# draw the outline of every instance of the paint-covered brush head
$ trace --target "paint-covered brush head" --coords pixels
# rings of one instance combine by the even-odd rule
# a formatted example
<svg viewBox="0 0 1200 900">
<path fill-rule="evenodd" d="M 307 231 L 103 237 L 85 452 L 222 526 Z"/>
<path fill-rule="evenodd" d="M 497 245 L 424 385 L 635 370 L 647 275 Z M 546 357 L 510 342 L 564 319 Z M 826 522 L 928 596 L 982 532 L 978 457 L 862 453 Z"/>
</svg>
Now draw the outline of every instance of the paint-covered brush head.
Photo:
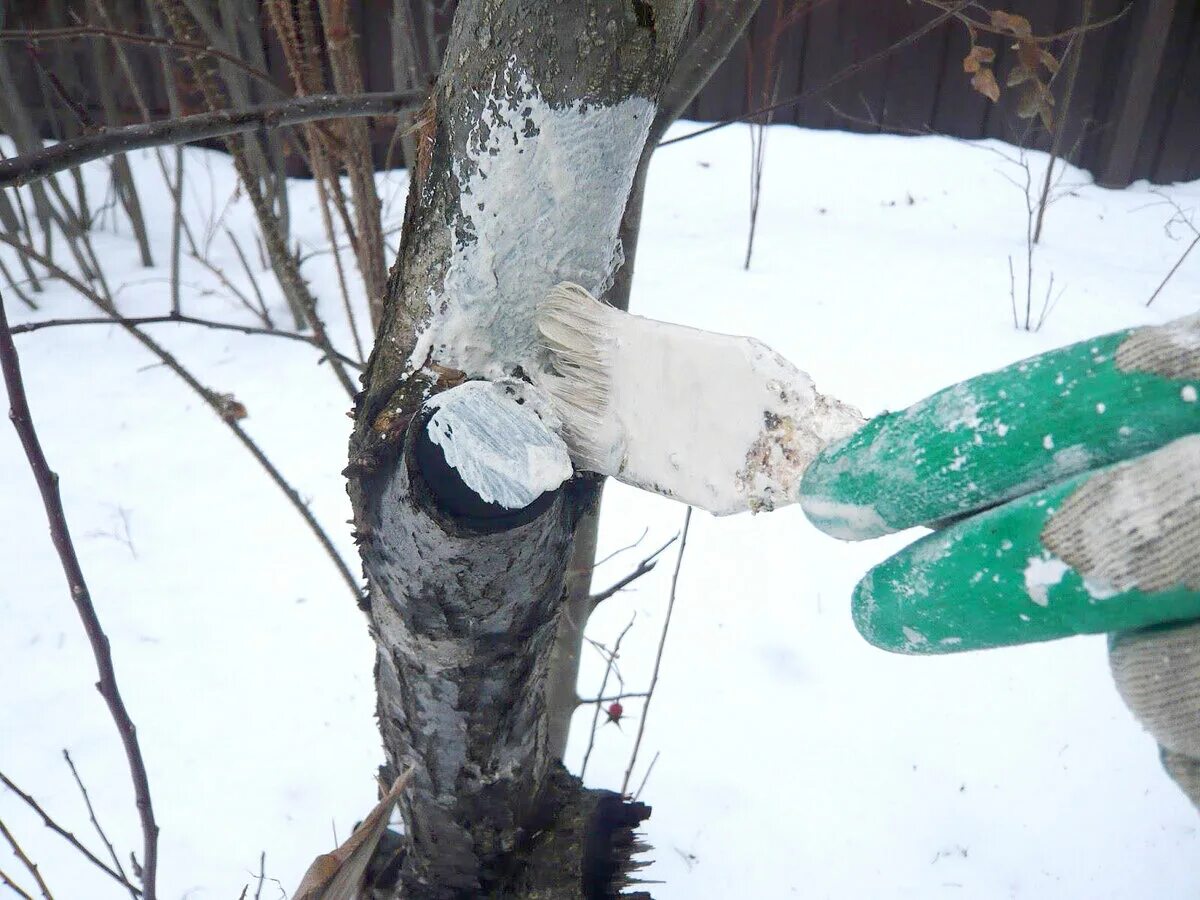
<svg viewBox="0 0 1200 900">
<path fill-rule="evenodd" d="M 634 316 L 601 303 L 580 286 L 564 282 L 552 288 L 538 309 L 538 328 L 552 368 L 539 382 L 552 396 L 575 465 L 719 514 L 768 509 L 797 501 L 802 472 L 826 443 L 852 433 L 865 422 L 858 410 L 817 392 L 811 378 L 765 345 L 753 339 L 717 334 Z"/>
</svg>

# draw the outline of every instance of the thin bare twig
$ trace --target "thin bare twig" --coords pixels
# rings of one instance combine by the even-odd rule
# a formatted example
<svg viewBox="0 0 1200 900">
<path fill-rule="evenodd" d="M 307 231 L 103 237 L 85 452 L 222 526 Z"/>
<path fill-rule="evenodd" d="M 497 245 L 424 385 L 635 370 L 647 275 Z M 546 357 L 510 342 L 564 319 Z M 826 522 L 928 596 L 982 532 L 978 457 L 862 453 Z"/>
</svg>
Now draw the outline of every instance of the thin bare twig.
<svg viewBox="0 0 1200 900">
<path fill-rule="evenodd" d="M 2 274 L 12 290 L 21 301 L 31 309 L 35 311 L 39 309 L 38 305 L 26 295 L 9 269 L 2 259 L 0 259 L 0 274 Z"/>
<path fill-rule="evenodd" d="M 635 801 L 639 799 L 646 785 L 656 763 L 661 755 L 661 751 L 656 751 L 638 788 L 633 797 Z"/>
<path fill-rule="evenodd" d="M 44 826 L 60 836 L 86 859 L 124 887 L 133 891 L 140 895 L 141 890 L 127 880 L 92 853 L 81 841 L 55 821 L 38 803 L 33 797 L 24 791 L 2 772 L 0 772 L 0 781 L 42 819 Z"/>
<path fill-rule="evenodd" d="M 651 554 L 639 562 L 636 568 L 630 573 L 608 588 L 590 597 L 593 610 L 598 604 L 612 596 L 654 569 L 657 564 L 657 558 L 680 537 L 678 533 Z"/>
<path fill-rule="evenodd" d="M 1147 301 L 1145 305 L 1149 307 L 1155 300 L 1200 241 L 1200 229 L 1193 222 L 1190 214 L 1186 211 L 1173 199 L 1161 192 L 1154 191 L 1175 209 L 1175 215 L 1169 219 L 1165 227 L 1168 237 L 1174 237 L 1171 233 L 1171 225 L 1177 221 L 1187 225 L 1195 235 L 1194 240 L 1188 245 Z"/>
<path fill-rule="evenodd" d="M 610 676 L 614 671 L 616 659 L 619 653 L 621 642 L 632 627 L 636 618 L 636 613 L 618 636 L 611 651 L 607 652 L 605 672 L 601 684 L 599 694 L 603 695 Z M 584 776 L 595 742 L 601 708 L 601 701 L 596 701 L 595 709 L 587 747 L 581 765 L 579 776 L 581 780 Z"/>
<path fill-rule="evenodd" d="M 651 139 L 656 141 L 684 111 L 728 56 L 736 43 L 746 31 L 763 0 L 723 0 L 706 8 L 704 27 L 681 48 L 665 92 L 652 126 Z"/>
<path fill-rule="evenodd" d="M 637 548 L 649 533 L 649 527 L 645 526 L 640 536 L 634 541 L 609 553 L 604 557 L 595 561 L 589 569 L 593 571 L 617 556 L 629 550 Z"/>
<path fill-rule="evenodd" d="M 126 754 L 143 833 L 143 893 L 147 900 L 156 900 L 156 882 L 158 827 L 155 821 L 145 765 L 135 727 L 119 691 L 108 639 L 96 614 L 71 537 L 60 497 L 58 476 L 51 470 L 38 439 L 25 393 L 16 349 L 3 304 L 0 297 L 0 369 L 3 373 L 10 405 L 9 416 L 22 444 L 43 500 L 53 541 L 77 611 L 89 639 L 99 676 L 97 688 L 108 707 Z"/>
<path fill-rule="evenodd" d="M 0 868 L 0 882 L 9 887 L 16 895 L 24 900 L 34 900 L 34 898 Z"/>
<path fill-rule="evenodd" d="M 1192 251 L 1200 242 L 1200 232 L 1196 236 L 1184 251 L 1163 279 L 1147 301 L 1145 305 L 1148 307 L 1152 304 Z"/>
<path fill-rule="evenodd" d="M 130 883 L 113 845 L 98 820 L 88 792 L 68 752 L 64 747 L 62 754 L 81 793 L 87 809 L 91 823 L 108 851 L 115 868 L 130 891 L 132 897 L 137 900 L 141 893 Z"/>
<path fill-rule="evenodd" d="M 185 158 L 182 146 L 175 146 L 175 182 L 170 185 L 172 196 L 172 224 L 170 258 L 171 298 L 171 308 L 174 313 L 181 313 L 181 255 L 182 243 L 181 239 L 184 225 L 183 208 L 184 165 Z M 156 151 L 159 156 L 159 161 L 165 171 L 165 164 L 161 157 L 161 151 Z"/>
<path fill-rule="evenodd" d="M 0 41 L 35 43 L 44 40 L 59 40 L 81 38 L 100 39 L 104 38 L 129 43 L 159 46 L 169 49 L 217 57 L 244 71 L 282 93 L 270 74 L 252 66 L 237 56 L 206 44 L 173 39 L 152 35 L 90 25 L 81 25 L 56 28 L 27 30 L 13 29 L 0 29 Z"/>
<path fill-rule="evenodd" d="M 1008 255 L 1008 266 L 1010 277 L 1010 296 L 1012 316 L 1013 316 L 1014 329 L 1019 329 L 1019 323 L 1015 290 L 1015 275 L 1012 255 Z"/>
<path fill-rule="evenodd" d="M 171 354 L 136 326 L 132 324 L 93 290 L 44 256 L 0 232 L 0 243 L 6 243 L 28 254 L 52 274 L 69 285 L 90 301 L 154 355 L 203 399 L 210 408 L 233 433 L 285 495 L 308 526 L 353 594 L 356 603 L 361 602 L 362 593 L 354 576 L 305 502 L 257 444 L 228 412 L 226 404 L 218 393 L 207 388 Z"/>
<path fill-rule="evenodd" d="M 946 11 L 932 19 L 928 23 L 875 54 L 840 71 L 824 83 L 783 100 L 674 138 L 659 142 L 657 146 L 661 148 L 710 133 L 738 123 L 754 119 L 768 113 L 796 105 L 825 92 L 851 77 L 885 59 L 902 49 L 914 43 L 957 15 L 960 11 L 968 6 L 973 0 L 959 0 Z"/>
<path fill-rule="evenodd" d="M 125 317 L 123 323 L 137 327 L 156 324 L 183 324 L 235 332 L 247 335 L 257 335 L 280 338 L 307 344 L 325 353 L 325 349 L 313 336 L 270 328 L 262 328 L 204 319 L 186 315 L 165 314 L 157 316 Z M 115 324 L 112 316 L 100 316 L 41 320 L 12 326 L 13 335 L 34 332 L 48 328 L 87 325 Z M 344 364 L 361 370 L 362 365 L 348 356 L 337 352 L 337 357 Z"/>
<path fill-rule="evenodd" d="M 1038 205 L 1037 217 L 1033 234 L 1033 243 L 1039 243 L 1042 231 L 1046 209 L 1049 204 L 1053 170 L 1056 162 L 1062 154 L 1062 147 L 1082 55 L 1084 34 L 1081 33 L 1072 39 L 1072 45 L 1068 48 L 1071 56 L 1063 98 L 1056 115 L 1057 121 Z M 1082 0 L 1081 25 L 1086 27 L 1092 15 L 1092 0 Z"/>
<path fill-rule="evenodd" d="M 329 119 L 396 114 L 412 108 L 423 99 L 417 91 L 357 94 L 349 96 L 328 95 L 312 96 L 237 110 L 230 109 L 110 129 L 64 141 L 35 152 L 0 161 L 0 187 L 24 185 L 60 171 L 108 156 L 143 148 L 178 144 Z"/>
<path fill-rule="evenodd" d="M 260 900 L 261 894 L 265 879 L 265 851 L 260 852 L 260 867 L 257 879 L 257 884 L 254 896 L 254 900 Z"/>
<path fill-rule="evenodd" d="M 274 324 L 271 318 L 264 298 L 255 275 L 241 246 L 233 232 L 229 228 L 225 227 L 226 234 L 246 274 L 259 305 L 258 313 L 264 324 L 269 329 L 274 328 Z"/>
<path fill-rule="evenodd" d="M 627 699 L 644 698 L 648 696 L 648 692 L 623 692 L 614 695 L 604 696 L 600 696 L 593 698 L 580 698 L 578 702 L 580 706 L 595 704 L 617 702 Z"/>
<path fill-rule="evenodd" d="M 1030 35 L 1027 39 L 1040 44 L 1049 44 L 1055 41 L 1073 37 L 1104 28 L 1125 16 L 1133 7 L 1132 0 L 1124 5 L 1118 12 L 1104 19 L 1091 23 L 1086 23 L 1058 32 L 1042 35 Z M 986 32 L 1004 38 L 1009 38 L 1013 35 L 1010 30 L 995 25 L 989 20 L 972 18 L 963 11 L 968 7 L 974 7 L 990 13 L 990 8 L 971 0 L 971 2 L 956 5 L 953 16 L 971 29 Z M 950 10 L 953 5 L 947 0 L 921 0 L 926 4 L 939 9 Z"/>
<path fill-rule="evenodd" d="M 38 867 L 28 856 L 1 819 L 0 821 L 0 833 L 6 840 L 17 858 L 32 876 L 45 900 L 53 900 L 53 896 L 40 873 Z M 0 340 L 4 336 L 0 332 Z"/>
<path fill-rule="evenodd" d="M 659 675 L 664 650 L 676 597 L 677 586 L 690 525 L 693 510 L 690 505 L 687 509 L 681 534 L 678 554 L 672 580 L 667 608 L 647 695 L 639 721 L 637 734 L 622 784 L 621 793 L 626 794 L 642 740 L 650 706 Z"/>
<path fill-rule="evenodd" d="M 242 290 L 237 287 L 229 278 L 221 267 L 214 264 L 194 248 L 189 255 L 197 262 L 207 270 L 250 312 L 262 321 L 269 328 L 272 324 L 268 316 L 264 318 L 265 304 L 261 310 L 255 306 Z M 256 291 L 258 286 L 252 281 Z"/>
</svg>

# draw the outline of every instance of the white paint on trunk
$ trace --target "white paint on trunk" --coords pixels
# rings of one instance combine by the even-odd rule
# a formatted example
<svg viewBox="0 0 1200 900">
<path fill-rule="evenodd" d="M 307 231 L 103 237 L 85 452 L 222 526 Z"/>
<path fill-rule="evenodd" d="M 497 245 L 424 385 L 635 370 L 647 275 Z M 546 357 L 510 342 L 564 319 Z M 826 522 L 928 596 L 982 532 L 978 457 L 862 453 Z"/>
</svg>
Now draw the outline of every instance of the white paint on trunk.
<svg viewBox="0 0 1200 900">
<path fill-rule="evenodd" d="M 634 96 L 608 107 L 591 101 L 551 106 L 514 59 L 487 91 L 488 98 L 455 173 L 460 191 L 452 254 L 443 284 L 429 291 L 431 317 L 419 337 L 411 362 L 415 369 L 430 361 L 466 372 L 471 377 L 499 378 L 519 366 L 528 373 L 542 367 L 544 358 L 538 348 L 535 321 L 537 304 L 553 285 L 566 279 L 584 284 L 599 295 L 609 288 L 624 254 L 618 237 L 621 219 L 655 109 L 653 102 Z"/>
<path fill-rule="evenodd" d="M 543 304 L 539 324 L 556 373 L 543 378 L 542 386 L 553 396 L 576 465 L 719 514 L 769 509 L 798 500 L 800 478 L 805 468 L 828 442 L 848 435 L 864 423 L 858 411 L 816 391 L 810 376 L 755 339 L 716 334 L 634 316 L 599 303 L 578 285 L 557 285 Z"/>
<path fill-rule="evenodd" d="M 545 492 L 556 488 L 570 477 L 573 471 L 566 445 L 509 386 L 482 381 L 470 381 L 440 393 L 426 402 L 426 407 L 435 410 L 426 427 L 431 441 L 441 448 L 448 463 L 483 501 L 498 504 L 508 509 L 523 509 Z"/>
</svg>

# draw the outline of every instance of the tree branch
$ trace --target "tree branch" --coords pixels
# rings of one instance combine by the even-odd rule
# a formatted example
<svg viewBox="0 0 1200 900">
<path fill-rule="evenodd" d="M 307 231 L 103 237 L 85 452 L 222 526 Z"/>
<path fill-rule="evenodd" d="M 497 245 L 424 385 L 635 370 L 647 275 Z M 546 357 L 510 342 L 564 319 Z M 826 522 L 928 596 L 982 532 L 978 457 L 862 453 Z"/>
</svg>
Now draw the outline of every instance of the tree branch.
<svg viewBox="0 0 1200 900">
<path fill-rule="evenodd" d="M 35 152 L 0 161 L 0 187 L 21 186 L 93 160 L 142 148 L 179 144 L 265 129 L 277 128 L 328 119 L 397 114 L 414 108 L 422 102 L 423 95 L 416 91 L 357 94 L 351 96 L 323 95 L 306 97 L 239 110 L 230 109 L 105 130 L 97 134 L 70 139 Z"/>
<path fill-rule="evenodd" d="M 363 598 L 357 581 L 333 545 L 331 540 L 304 501 L 257 444 L 228 412 L 218 393 L 206 388 L 171 354 L 155 341 L 126 319 L 86 285 L 56 265 L 53 261 L 0 231 L 0 241 L 24 253 L 84 296 L 153 354 L 200 396 L 242 443 L 292 504 L 318 540 L 358 602 Z"/>
<path fill-rule="evenodd" d="M 314 337 L 298 333 L 210 320 L 187 315 L 173 314 L 125 318 L 123 323 L 137 327 L 163 323 L 184 324 L 251 335 L 258 335 L 280 338 L 304 343 L 326 352 L 321 343 Z M 11 330 L 14 335 L 29 333 L 49 328 L 81 325 L 114 324 L 113 316 L 100 316 L 41 320 L 12 326 Z M 349 356 L 335 351 L 336 358 L 345 365 L 361 370 L 363 365 Z"/>
<path fill-rule="evenodd" d="M 176 50 L 218 57 L 277 89 L 278 85 L 269 73 L 250 65 L 235 55 L 203 43 L 186 41 L 92 25 L 81 25 L 57 28 L 25 30 L 15 29 L 0 29 L 0 41 L 36 43 L 43 40 L 60 40 L 78 38 L 93 38 L 164 47 Z"/>
<path fill-rule="evenodd" d="M 598 694 L 602 697 L 607 686 L 610 675 L 614 672 L 616 660 L 620 650 L 621 643 L 634 624 L 636 617 L 636 613 L 618 636 L 611 651 L 607 653 L 605 670 Z M 594 747 L 599 721 L 601 701 L 597 699 L 590 731 L 588 743 L 581 765 L 579 778 L 584 778 L 590 757 Z"/>
<path fill-rule="evenodd" d="M 0 882 L 9 887 L 16 895 L 24 900 L 34 900 L 34 898 L 9 876 L 2 870 L 0 870 Z"/>
<path fill-rule="evenodd" d="M 68 842 L 71 846 L 90 862 L 127 889 L 140 894 L 141 890 L 101 860 L 84 845 L 81 841 L 55 821 L 32 796 L 25 792 L 2 772 L 0 772 L 0 782 L 20 799 L 35 813 L 40 816 L 45 826 Z"/>
<path fill-rule="evenodd" d="M 68 751 L 64 747 L 62 754 L 80 791 L 89 815 L 90 820 L 98 835 L 108 851 L 116 871 L 120 876 L 120 880 L 126 885 L 134 900 L 140 896 L 140 892 L 130 883 L 113 845 L 98 820 L 88 792 L 82 780 Z"/>
<path fill-rule="evenodd" d="M 145 766 L 135 728 L 122 699 L 117 683 L 109 642 L 95 611 L 71 537 L 60 497 L 58 476 L 50 468 L 37 436 L 25 392 L 17 353 L 1 297 L 0 300 L 0 370 L 3 374 L 10 406 L 9 417 L 18 434 L 43 500 L 53 543 L 58 554 L 76 608 L 89 640 L 99 675 L 97 688 L 107 705 L 120 736 L 127 757 L 143 834 L 143 868 L 142 877 L 145 900 L 155 900 L 158 827 L 155 821 Z"/>
<path fill-rule="evenodd" d="M 0 833 L 5 839 L 17 858 L 32 876 L 45 900 L 54 900 L 53 896 L 39 871 L 38 867 L 28 856 L 1 819 L 0 821 Z M 15 888 L 12 882 L 6 876 L 5 880 Z"/>
<path fill-rule="evenodd" d="M 682 50 L 675 64 L 670 80 L 662 98 L 651 131 L 651 141 L 656 142 L 683 112 L 726 59 L 737 41 L 743 34 L 763 0 L 744 0 L 740 3 L 725 0 L 706 7 L 706 21 L 704 27 Z"/>
<path fill-rule="evenodd" d="M 688 536 L 693 509 L 690 505 L 686 510 L 675 568 L 673 574 L 663 628 L 657 650 L 653 669 L 634 744 L 622 784 L 621 794 L 627 794 L 631 777 L 643 736 L 651 701 L 656 687 L 676 597 L 677 586 Z"/>
<path fill-rule="evenodd" d="M 880 62 L 902 49 L 914 43 L 946 22 L 956 17 L 960 11 L 970 6 L 973 0 L 958 0 L 953 3 L 948 3 L 945 11 L 914 31 L 873 55 L 842 70 L 824 83 L 781 101 L 748 112 L 738 116 L 659 143 L 657 147 L 663 147 L 719 130 L 733 124 L 750 120 L 771 112 L 801 103 L 813 97 L 818 96 L 858 73 Z"/>
<path fill-rule="evenodd" d="M 657 564 L 657 559 L 680 535 L 676 534 L 669 540 L 651 554 L 639 562 L 635 569 L 608 588 L 590 597 L 591 604 L 593 609 L 602 602 L 620 591 L 641 577 L 654 569 Z"/>
</svg>

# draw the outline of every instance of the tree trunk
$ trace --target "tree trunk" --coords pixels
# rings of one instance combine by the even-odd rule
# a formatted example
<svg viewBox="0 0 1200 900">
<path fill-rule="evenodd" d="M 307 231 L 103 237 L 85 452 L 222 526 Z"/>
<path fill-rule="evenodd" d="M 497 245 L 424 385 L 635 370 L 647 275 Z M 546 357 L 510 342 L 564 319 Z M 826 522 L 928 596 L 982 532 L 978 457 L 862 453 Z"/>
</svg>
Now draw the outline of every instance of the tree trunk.
<svg viewBox="0 0 1200 900">
<path fill-rule="evenodd" d="M 536 303 L 557 281 L 575 281 L 602 297 L 613 287 L 622 264 L 622 218 L 688 13 L 690 0 L 565 0 L 478 0 L 460 3 L 427 120 L 418 140 L 399 258 L 391 273 L 384 315 L 359 404 L 348 469 L 358 539 L 370 588 L 369 615 L 378 650 L 379 717 L 390 769 L 417 768 L 402 808 L 410 843 L 400 879 L 405 898 L 506 897 L 616 897 L 632 846 L 630 827 L 648 812 L 607 792 L 587 791 L 556 762 L 548 720 L 555 639 L 563 612 L 564 584 L 578 524 L 595 499 L 595 479 L 580 476 L 513 512 L 473 488 L 473 480 L 445 463 L 452 454 L 426 440 L 425 399 L 469 379 L 489 379 L 536 410 L 541 393 L 531 384 L 545 368 L 534 325 Z M 455 437 L 460 455 L 479 446 Z"/>
</svg>

